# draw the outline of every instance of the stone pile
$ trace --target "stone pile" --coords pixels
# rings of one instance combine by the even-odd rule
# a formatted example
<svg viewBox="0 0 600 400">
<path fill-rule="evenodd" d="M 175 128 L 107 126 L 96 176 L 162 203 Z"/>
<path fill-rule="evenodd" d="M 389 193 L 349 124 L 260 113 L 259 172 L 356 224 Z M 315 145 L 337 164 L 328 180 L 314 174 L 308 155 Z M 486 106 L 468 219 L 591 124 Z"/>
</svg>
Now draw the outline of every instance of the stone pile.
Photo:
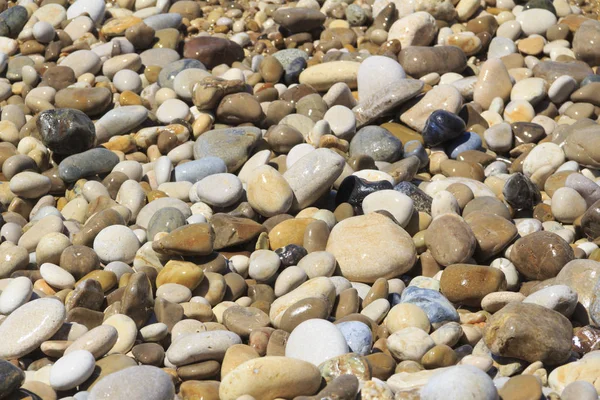
<svg viewBox="0 0 600 400">
<path fill-rule="evenodd" d="M 597 400 L 600 387 L 600 33 L 596 4 L 559 0 L 301 0 L 297 2 L 206 0 L 0 0 L 0 399 L 147 400 L 356 400 L 497 400 Z"/>
</svg>

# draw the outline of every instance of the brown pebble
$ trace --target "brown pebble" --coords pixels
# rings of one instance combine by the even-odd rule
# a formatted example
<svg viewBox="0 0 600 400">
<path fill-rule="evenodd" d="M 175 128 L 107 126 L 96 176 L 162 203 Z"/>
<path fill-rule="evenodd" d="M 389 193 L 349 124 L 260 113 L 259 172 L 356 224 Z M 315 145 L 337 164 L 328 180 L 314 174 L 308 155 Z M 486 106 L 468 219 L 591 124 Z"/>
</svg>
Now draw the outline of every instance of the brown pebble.
<svg viewBox="0 0 600 400">
<path fill-rule="evenodd" d="M 457 364 L 458 358 L 454 350 L 450 347 L 444 344 L 439 344 L 432 348 L 423 356 L 421 360 L 421 364 L 427 369 L 433 369 L 447 367 Z"/>
</svg>

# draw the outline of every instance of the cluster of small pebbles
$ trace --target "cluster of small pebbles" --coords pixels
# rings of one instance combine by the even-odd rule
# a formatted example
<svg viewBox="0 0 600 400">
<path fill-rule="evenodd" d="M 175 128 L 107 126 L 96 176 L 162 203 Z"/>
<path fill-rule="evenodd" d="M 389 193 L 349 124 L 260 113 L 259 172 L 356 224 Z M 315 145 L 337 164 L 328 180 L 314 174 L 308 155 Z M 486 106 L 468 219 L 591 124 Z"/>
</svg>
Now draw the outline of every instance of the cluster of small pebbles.
<svg viewBox="0 0 600 400">
<path fill-rule="evenodd" d="M 597 400 L 600 389 L 600 63 L 600 25 L 596 4 L 551 0 L 279 0 L 0 0 L 0 400 L 75 400 Z"/>
</svg>

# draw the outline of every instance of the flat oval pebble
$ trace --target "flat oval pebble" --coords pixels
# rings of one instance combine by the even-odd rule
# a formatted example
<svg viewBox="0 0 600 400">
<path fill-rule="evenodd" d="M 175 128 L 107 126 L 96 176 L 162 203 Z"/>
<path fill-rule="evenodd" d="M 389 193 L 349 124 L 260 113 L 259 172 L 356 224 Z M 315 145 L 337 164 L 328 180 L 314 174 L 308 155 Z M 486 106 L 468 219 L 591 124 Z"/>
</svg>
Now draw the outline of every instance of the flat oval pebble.
<svg viewBox="0 0 600 400">
<path fill-rule="evenodd" d="M 318 392 L 321 376 L 317 367 L 305 361 L 278 356 L 268 356 L 247 361 L 229 373 L 222 382 L 219 388 L 219 398 L 225 400 L 233 400 L 238 399 L 244 394 L 248 394 L 255 398 L 273 399 L 281 397 L 290 398 L 302 395 L 311 395 Z"/>
<path fill-rule="evenodd" d="M 77 350 L 61 357 L 52 367 L 49 378 L 52 388 L 58 391 L 63 391 L 74 388 L 82 383 L 92 375 L 95 367 L 95 358 L 89 351 L 83 350 Z"/>
<path fill-rule="evenodd" d="M 75 278 L 67 271 L 54 264 L 50 263 L 45 263 L 40 266 L 40 273 L 45 281 L 52 286 L 61 289 L 66 289 L 73 288 L 75 284 Z"/>
<path fill-rule="evenodd" d="M 173 398 L 175 392 L 173 384 L 169 375 L 165 372 L 158 368 L 150 366 L 137 366 L 133 367 L 125 368 L 108 375 L 97 383 L 90 392 L 90 398 L 99 400 L 101 399 L 106 400 L 116 398 L 142 398 L 150 400 L 169 400 Z M 129 385 L 133 381 L 138 383 L 135 385 Z"/>
<path fill-rule="evenodd" d="M 220 207 L 225 207 L 234 203 L 242 196 L 242 183 L 234 174 L 220 173 L 211 175 L 199 181 L 197 187 L 198 197 L 207 204 Z"/>
<path fill-rule="evenodd" d="M 17 277 L 12 280 L 4 289 L 0 295 L 0 314 L 8 315 L 27 302 L 31 297 L 33 292 L 33 288 L 31 280 L 25 277 Z"/>
<path fill-rule="evenodd" d="M 0 345 L 0 355 L 4 358 L 11 358 L 20 357 L 27 354 L 36 348 L 43 342 L 51 337 L 59 330 L 63 323 L 66 313 L 64 305 L 56 299 L 50 298 L 42 298 L 30 302 L 20 307 L 8 316 L 0 326 L 0 333 L 4 339 Z"/>
<path fill-rule="evenodd" d="M 118 332 L 116 328 L 110 325 L 100 325 L 90 330 L 75 340 L 65 351 L 65 355 L 78 350 L 88 350 L 96 359 L 100 358 L 107 353 L 115 344 L 118 338 Z"/>
</svg>

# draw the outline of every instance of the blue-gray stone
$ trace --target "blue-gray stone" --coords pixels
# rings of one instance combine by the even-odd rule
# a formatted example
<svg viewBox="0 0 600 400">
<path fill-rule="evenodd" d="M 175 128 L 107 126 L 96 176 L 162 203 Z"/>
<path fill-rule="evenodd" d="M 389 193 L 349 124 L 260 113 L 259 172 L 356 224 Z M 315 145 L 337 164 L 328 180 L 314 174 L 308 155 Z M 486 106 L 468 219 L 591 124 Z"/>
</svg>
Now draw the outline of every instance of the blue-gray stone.
<svg viewBox="0 0 600 400">
<path fill-rule="evenodd" d="M 369 354 L 372 346 L 372 335 L 370 327 L 363 323 L 358 321 L 349 321 L 336 324 L 336 326 L 344 337 L 351 351 L 362 356 Z"/>
<path fill-rule="evenodd" d="M 275 52 L 272 56 L 277 59 L 281 64 L 285 70 L 294 60 L 298 58 L 302 58 L 307 62 L 309 57 L 307 53 L 301 50 L 297 49 L 286 49 Z"/>
<path fill-rule="evenodd" d="M 66 182 L 74 182 L 82 178 L 99 174 L 108 173 L 119 163 L 119 159 L 117 155 L 108 149 L 100 147 L 67 157 L 58 166 L 59 178 Z"/>
<path fill-rule="evenodd" d="M 580 85 L 580 87 L 582 87 L 590 83 L 596 82 L 600 82 L 600 75 L 592 74 L 590 74 L 583 79 Z"/>
<path fill-rule="evenodd" d="M 25 7 L 17 5 L 7 9 L 0 14 L 0 36 L 11 37 L 16 38 L 22 30 L 24 26 L 29 19 L 27 10 Z"/>
<path fill-rule="evenodd" d="M 403 292 L 401 296 L 401 302 L 413 304 L 421 308 L 427 315 L 432 324 L 453 321 L 459 321 L 459 316 L 457 311 L 451 303 L 439 292 L 435 290 L 409 286 Z"/>
<path fill-rule="evenodd" d="M 466 132 L 449 142 L 446 147 L 446 152 L 451 159 L 456 159 L 460 153 L 470 150 L 479 150 L 482 146 L 482 142 L 481 137 L 477 134 L 473 132 Z"/>
<path fill-rule="evenodd" d="M 195 183 L 210 175 L 227 172 L 227 167 L 224 161 L 218 157 L 209 156 L 201 159 L 192 161 L 176 166 L 174 170 L 175 181 L 187 181 L 193 183 Z"/>
<path fill-rule="evenodd" d="M 351 26 L 360 26 L 364 25 L 367 21 L 368 17 L 366 12 L 360 5 L 356 4 L 351 4 L 345 9 L 346 19 Z"/>
<path fill-rule="evenodd" d="M 201 69 L 206 70 L 206 68 L 200 61 L 193 59 L 183 59 L 172 62 L 164 67 L 159 74 L 158 81 L 158 85 L 163 88 L 168 88 L 173 89 L 173 83 L 176 76 L 182 71 L 188 69 Z"/>
<path fill-rule="evenodd" d="M 262 136 L 260 128 L 244 126 L 231 128 L 217 129 L 209 131 L 201 135 L 196 141 L 193 148 L 194 159 L 198 160 L 203 158 L 212 156 L 221 158 L 225 162 L 228 172 L 234 173 L 247 161 L 249 154 Z"/>
<path fill-rule="evenodd" d="M 292 60 L 288 66 L 284 68 L 284 81 L 288 86 L 294 83 L 298 83 L 301 72 L 305 69 L 307 65 L 307 61 L 303 58 L 297 58 Z"/>
<path fill-rule="evenodd" d="M 445 110 L 435 110 L 428 118 L 422 133 L 425 146 L 430 147 L 436 146 L 455 138 L 461 135 L 464 131 L 466 126 L 464 121 L 460 117 L 455 114 Z"/>
<path fill-rule="evenodd" d="M 251 66 L 251 70 L 252 68 L 253 72 L 257 72 L 259 71 L 259 67 L 261 63 L 265 57 L 262 55 L 256 55 L 252 57 Z"/>
<path fill-rule="evenodd" d="M 403 152 L 402 142 L 390 133 L 387 129 L 373 125 L 362 127 L 351 140 L 349 151 L 350 156 L 367 155 L 373 158 L 374 161 L 383 161 L 392 163 L 402 158 Z"/>
<path fill-rule="evenodd" d="M 429 161 L 429 158 L 426 151 L 424 146 L 417 140 L 412 140 L 407 142 L 404 146 L 404 158 L 407 158 L 411 156 L 414 156 L 418 158 L 420 167 L 426 166 Z"/>
<path fill-rule="evenodd" d="M 158 210 L 152 217 L 148 223 L 147 234 L 148 240 L 153 240 L 157 233 L 161 232 L 165 232 L 169 233 L 182 226 L 186 225 L 186 218 L 180 210 L 174 207 L 167 207 Z"/>
<path fill-rule="evenodd" d="M 54 215 L 60 217 L 61 219 L 65 219 L 64 218 L 61 213 L 56 207 L 52 206 L 44 206 L 39 209 L 35 214 L 35 215 L 30 218 L 30 221 L 37 221 L 49 215 Z"/>
<path fill-rule="evenodd" d="M 156 31 L 169 28 L 173 28 L 177 29 L 181 24 L 182 20 L 182 16 L 178 13 L 168 13 L 164 14 L 159 14 L 148 17 L 143 20 L 146 25 L 152 28 Z"/>
</svg>

